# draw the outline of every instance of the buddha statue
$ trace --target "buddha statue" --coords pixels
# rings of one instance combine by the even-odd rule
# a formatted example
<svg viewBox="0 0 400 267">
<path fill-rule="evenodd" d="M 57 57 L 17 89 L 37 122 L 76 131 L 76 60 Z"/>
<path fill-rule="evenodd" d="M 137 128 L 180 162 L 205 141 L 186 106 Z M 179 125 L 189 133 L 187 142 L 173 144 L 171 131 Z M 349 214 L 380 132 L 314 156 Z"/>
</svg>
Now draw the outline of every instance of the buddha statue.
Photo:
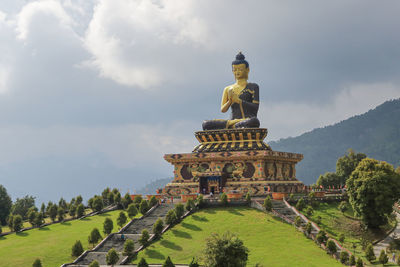
<svg viewBox="0 0 400 267">
<path fill-rule="evenodd" d="M 257 84 L 253 83 L 248 83 L 249 63 L 245 60 L 245 56 L 240 52 L 232 63 L 232 69 L 236 82 L 233 84 L 226 87 L 223 92 L 221 104 L 221 112 L 226 113 L 230 107 L 231 109 L 231 118 L 228 120 L 224 120 L 220 119 L 204 121 L 203 124 L 203 130 L 229 129 L 240 128 L 257 128 L 261 125 L 257 118 L 257 114 L 259 106 L 259 88 Z"/>
</svg>

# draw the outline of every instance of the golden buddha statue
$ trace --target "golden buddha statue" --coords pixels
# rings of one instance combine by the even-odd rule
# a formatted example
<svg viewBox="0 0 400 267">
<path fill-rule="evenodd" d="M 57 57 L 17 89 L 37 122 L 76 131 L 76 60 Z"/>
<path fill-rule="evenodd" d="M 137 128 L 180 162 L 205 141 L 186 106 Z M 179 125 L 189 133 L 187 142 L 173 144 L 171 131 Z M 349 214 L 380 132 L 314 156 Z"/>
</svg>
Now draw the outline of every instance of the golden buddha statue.
<svg viewBox="0 0 400 267">
<path fill-rule="evenodd" d="M 249 63 L 245 60 L 245 56 L 240 52 L 236 57 L 236 60 L 232 62 L 232 69 L 236 82 L 233 84 L 226 87 L 223 92 L 221 104 L 221 112 L 226 113 L 230 107 L 231 109 L 231 116 L 230 120 L 224 120 L 220 119 L 204 121 L 203 124 L 203 130 L 227 129 L 232 128 L 257 128 L 261 125 L 257 118 L 257 114 L 259 106 L 259 88 L 257 84 L 253 83 L 248 83 Z"/>
</svg>

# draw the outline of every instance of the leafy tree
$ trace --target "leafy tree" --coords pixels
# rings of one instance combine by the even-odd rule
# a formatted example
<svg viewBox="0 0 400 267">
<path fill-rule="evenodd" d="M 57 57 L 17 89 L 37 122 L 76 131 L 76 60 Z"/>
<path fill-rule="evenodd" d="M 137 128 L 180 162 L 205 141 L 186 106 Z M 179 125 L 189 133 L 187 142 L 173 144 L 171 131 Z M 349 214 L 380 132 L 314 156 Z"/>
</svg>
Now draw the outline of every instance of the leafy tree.
<svg viewBox="0 0 400 267">
<path fill-rule="evenodd" d="M 150 236 L 148 231 L 146 230 L 148 229 L 144 229 L 141 234 L 141 236 L 138 241 L 142 246 L 146 246 L 148 245 Z"/>
<path fill-rule="evenodd" d="M 29 223 L 33 226 L 34 226 L 34 222 L 36 217 L 38 213 L 38 211 L 37 213 L 34 209 L 30 209 L 28 212 L 27 216 Z"/>
<path fill-rule="evenodd" d="M 373 245 L 371 244 L 369 244 L 366 249 L 365 254 L 367 255 L 365 255 L 368 261 L 372 262 L 373 261 L 377 258 L 376 257 L 374 253 Z"/>
<path fill-rule="evenodd" d="M 163 222 L 159 217 L 153 226 L 153 232 L 157 237 L 161 236 L 162 231 L 164 227 L 163 224 Z"/>
<path fill-rule="evenodd" d="M 33 223 L 35 224 L 32 224 L 36 227 L 40 227 L 44 222 L 44 221 L 42 213 L 36 213 L 36 216 Z"/>
<path fill-rule="evenodd" d="M 9 215 L 11 211 L 12 205 L 11 197 L 9 196 L 5 187 L 1 185 L 0 186 L 0 225 L 5 225 L 7 222 L 7 218 Z"/>
<path fill-rule="evenodd" d="M 128 256 L 131 257 L 134 253 L 134 244 L 133 240 L 129 239 L 127 239 L 124 244 L 123 254 L 124 256 Z"/>
<path fill-rule="evenodd" d="M 343 243 L 345 239 L 345 236 L 342 232 L 339 236 L 339 242 Z"/>
<path fill-rule="evenodd" d="M 251 203 L 251 197 L 249 192 L 248 191 L 245 197 L 245 200 L 248 205 Z"/>
<path fill-rule="evenodd" d="M 104 221 L 103 226 L 103 232 L 108 235 L 112 232 L 113 226 L 113 222 L 110 218 L 106 218 Z"/>
<path fill-rule="evenodd" d="M 106 256 L 106 261 L 107 265 L 111 265 L 111 266 L 115 265 L 118 261 L 119 260 L 119 256 L 117 252 L 114 248 L 111 248 L 108 252 Z"/>
<path fill-rule="evenodd" d="M 357 260 L 356 265 L 356 267 L 363 267 L 364 265 L 363 261 L 362 260 L 360 256 Z"/>
<path fill-rule="evenodd" d="M 103 208 L 103 201 L 101 197 L 98 196 L 94 198 L 93 203 L 93 207 L 94 211 L 98 212 L 102 210 Z"/>
<path fill-rule="evenodd" d="M 89 265 L 89 267 L 100 267 L 99 262 L 96 260 L 92 261 Z"/>
<path fill-rule="evenodd" d="M 45 216 L 46 211 L 46 207 L 44 203 L 43 202 L 41 206 L 40 213 L 43 215 L 41 216 Z"/>
<path fill-rule="evenodd" d="M 71 217 L 75 217 L 77 209 L 77 207 L 74 203 L 73 205 L 70 205 L 69 210 L 69 212 L 68 212 Z"/>
<path fill-rule="evenodd" d="M 119 205 L 120 207 L 121 203 L 121 195 L 119 191 L 115 193 L 114 194 L 114 204 Z"/>
<path fill-rule="evenodd" d="M 306 205 L 303 197 L 301 197 L 298 201 L 296 205 L 296 209 L 300 211 L 302 211 L 304 209 Z"/>
<path fill-rule="evenodd" d="M 311 217 L 313 215 L 314 211 L 315 210 L 311 207 L 313 206 L 307 206 L 307 208 L 305 210 L 306 215 L 309 217 Z"/>
<path fill-rule="evenodd" d="M 196 201 L 197 204 L 199 208 L 203 208 L 205 205 L 204 198 L 202 194 L 201 194 L 197 196 Z"/>
<path fill-rule="evenodd" d="M 193 199 L 188 199 L 188 200 L 185 205 L 185 209 L 188 211 L 192 210 L 193 209 L 195 205 Z"/>
<path fill-rule="evenodd" d="M 50 213 L 50 209 L 52 205 L 55 205 L 50 201 L 49 201 L 46 208 L 46 214 L 48 215 Z"/>
<path fill-rule="evenodd" d="M 58 219 L 60 222 L 64 220 L 65 214 L 65 210 L 61 207 L 59 207 L 57 211 L 58 217 Z"/>
<path fill-rule="evenodd" d="M 328 252 L 331 254 L 333 254 L 337 252 L 337 248 L 336 245 L 333 240 L 329 239 L 331 240 L 328 240 L 327 244 L 326 244 Z"/>
<path fill-rule="evenodd" d="M 228 198 L 226 193 L 224 193 L 220 196 L 220 200 L 223 206 L 227 206 L 228 202 Z"/>
<path fill-rule="evenodd" d="M 264 201 L 263 206 L 266 210 L 267 211 L 271 211 L 272 209 L 272 202 L 270 196 L 267 196 Z"/>
<path fill-rule="evenodd" d="M 327 172 L 324 174 L 319 176 L 319 177 L 316 183 L 317 186 L 322 186 L 326 188 L 330 186 L 338 186 L 342 183 L 342 179 L 340 176 L 333 172 Z"/>
<path fill-rule="evenodd" d="M 62 197 L 59 201 L 59 202 L 58 206 L 64 209 L 65 210 L 67 210 L 67 203 Z"/>
<path fill-rule="evenodd" d="M 107 201 L 105 202 L 109 205 L 114 204 L 114 198 L 115 196 L 113 192 L 109 192 L 107 196 Z M 106 205 L 105 203 L 104 205 Z"/>
<path fill-rule="evenodd" d="M 42 264 L 40 259 L 37 259 L 33 262 L 32 267 L 42 267 Z"/>
<path fill-rule="evenodd" d="M 13 218 L 13 230 L 16 232 L 20 231 L 23 227 L 23 220 L 21 216 L 21 215 L 17 214 L 19 215 L 14 215 Z"/>
<path fill-rule="evenodd" d="M 169 256 L 168 256 L 166 260 L 163 264 L 162 267 L 175 267 L 175 266 L 171 260 Z"/>
<path fill-rule="evenodd" d="M 58 208 L 56 204 L 52 204 L 54 205 L 51 205 L 49 212 L 49 216 L 54 223 L 55 221 L 57 216 L 58 210 Z"/>
<path fill-rule="evenodd" d="M 175 211 L 171 209 L 171 210 L 168 211 L 166 217 L 165 216 L 165 221 L 166 225 L 170 225 L 174 224 L 177 220 L 176 216 Z"/>
<path fill-rule="evenodd" d="M 149 209 L 148 202 L 146 200 L 142 200 L 140 204 L 139 209 L 142 215 L 143 214 L 144 216 Z"/>
<path fill-rule="evenodd" d="M 144 258 L 141 258 L 141 259 L 138 264 L 137 267 L 148 267 L 149 266 Z"/>
<path fill-rule="evenodd" d="M 117 223 L 120 228 L 122 228 L 123 224 L 124 226 L 127 221 L 127 215 L 126 217 L 125 212 L 121 211 L 119 214 L 119 216 L 117 218 Z"/>
<path fill-rule="evenodd" d="M 321 223 L 322 217 L 321 216 L 317 216 L 316 221 L 316 222 L 319 226 Z"/>
<path fill-rule="evenodd" d="M 80 218 L 84 215 L 85 209 L 82 203 L 78 205 L 77 208 L 76 212 L 77 218 Z"/>
<path fill-rule="evenodd" d="M 295 226 L 298 227 L 301 225 L 302 221 L 300 217 L 301 216 L 296 216 L 294 222 Z"/>
<path fill-rule="evenodd" d="M 349 261 L 349 265 L 352 266 L 354 266 L 356 263 L 355 256 L 352 254 L 350 257 Z"/>
<path fill-rule="evenodd" d="M 94 248 L 94 245 L 98 243 L 99 239 L 100 241 L 102 237 L 98 229 L 97 228 L 93 228 L 89 236 L 88 237 L 88 242 L 92 244 Z"/>
<path fill-rule="evenodd" d="M 340 261 L 342 264 L 346 264 L 348 262 L 349 258 L 349 253 L 346 251 L 342 250 L 340 253 Z"/>
<path fill-rule="evenodd" d="M 108 187 L 106 188 L 102 191 L 102 192 L 101 196 L 104 201 L 105 201 L 104 205 L 108 205 L 109 204 L 108 201 L 108 196 L 111 191 L 109 187 Z"/>
<path fill-rule="evenodd" d="M 7 219 L 7 224 L 12 231 L 13 231 L 14 228 L 13 227 L 14 217 L 11 213 Z"/>
<path fill-rule="evenodd" d="M 81 195 L 78 195 L 76 198 L 75 204 L 78 205 L 82 203 L 83 199 Z"/>
<path fill-rule="evenodd" d="M 348 207 L 347 206 L 347 202 L 345 201 L 341 201 L 338 207 L 341 212 L 344 213 L 346 210 L 347 212 Z"/>
<path fill-rule="evenodd" d="M 248 258 L 248 254 L 249 250 L 244 246 L 243 241 L 228 231 L 221 236 L 215 233 L 206 239 L 206 247 L 204 251 L 204 260 L 205 266 L 216 267 L 224 267 L 233 266 L 238 267 L 245 266 Z"/>
<path fill-rule="evenodd" d="M 80 256 L 83 252 L 83 248 L 82 244 L 80 240 L 77 240 L 72 247 L 72 251 L 71 255 L 74 257 L 76 257 Z"/>
<path fill-rule="evenodd" d="M 309 222 L 306 224 L 305 231 L 307 235 L 310 235 L 312 231 L 312 227 L 311 222 Z"/>
<path fill-rule="evenodd" d="M 138 195 L 136 197 L 135 195 L 135 199 L 134 197 L 133 203 L 135 203 L 137 207 L 139 207 L 141 202 L 142 202 L 143 199 L 142 196 Z"/>
<path fill-rule="evenodd" d="M 386 223 L 387 221 L 387 217 L 392 213 L 394 203 L 400 198 L 400 175 L 395 172 L 392 165 L 385 162 L 381 162 L 374 159 L 364 158 L 358 165 L 347 181 L 349 199 L 354 211 L 360 216 L 364 224 L 371 228 L 376 228 Z"/>
<path fill-rule="evenodd" d="M 135 205 L 136 204 L 129 204 L 128 208 L 127 209 L 128 216 L 132 219 L 133 218 L 138 214 L 138 211 Z"/>
<path fill-rule="evenodd" d="M 336 173 L 341 179 L 341 184 L 345 184 L 347 179 L 350 177 L 351 173 L 355 170 L 359 163 L 360 162 L 365 158 L 366 158 L 366 155 L 362 153 L 356 153 L 351 149 L 348 150 L 348 155 L 345 155 L 337 160 L 336 167 Z"/>
<path fill-rule="evenodd" d="M 121 198 L 121 203 L 124 209 L 126 209 L 132 202 L 133 204 L 133 202 L 129 193 L 126 193 L 122 199 Z"/>
<path fill-rule="evenodd" d="M 320 244 L 324 243 L 327 239 L 326 232 L 323 230 L 321 230 L 317 233 L 316 238 L 317 242 Z"/>
<path fill-rule="evenodd" d="M 379 260 L 380 263 L 384 265 L 388 262 L 388 257 L 386 253 L 385 254 L 385 250 L 382 249 L 380 253 Z"/>
<path fill-rule="evenodd" d="M 180 203 L 176 205 L 175 208 L 175 212 L 177 220 L 180 220 L 181 218 L 184 214 L 184 208 L 183 204 Z"/>
<path fill-rule="evenodd" d="M 93 210 L 94 210 L 93 206 L 94 200 L 94 196 L 92 199 L 91 197 L 88 201 L 88 207 Z"/>
<path fill-rule="evenodd" d="M 32 196 L 30 196 L 26 195 L 26 196 L 20 199 L 21 198 L 17 198 L 17 199 L 12 206 L 11 211 L 14 215 L 18 214 L 19 215 L 24 219 L 27 219 L 27 215 L 28 211 L 31 207 L 35 207 L 35 198 Z"/>
<path fill-rule="evenodd" d="M 200 266 L 197 261 L 197 260 L 194 259 L 196 258 L 192 258 L 192 260 L 190 264 L 189 263 L 189 267 L 200 267 Z"/>
<path fill-rule="evenodd" d="M 158 201 L 155 196 L 153 196 L 150 198 L 149 205 L 151 207 L 152 207 L 158 204 Z"/>
</svg>

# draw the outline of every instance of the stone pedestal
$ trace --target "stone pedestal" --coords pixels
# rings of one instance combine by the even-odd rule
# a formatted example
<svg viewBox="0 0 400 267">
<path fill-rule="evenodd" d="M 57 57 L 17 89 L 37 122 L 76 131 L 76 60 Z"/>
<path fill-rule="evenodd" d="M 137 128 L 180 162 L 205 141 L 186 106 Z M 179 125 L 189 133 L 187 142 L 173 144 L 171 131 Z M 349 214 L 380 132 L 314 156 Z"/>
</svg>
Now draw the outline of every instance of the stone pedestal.
<svg viewBox="0 0 400 267">
<path fill-rule="evenodd" d="M 302 191 L 304 184 L 296 179 L 295 164 L 304 158 L 302 154 L 273 151 L 263 141 L 267 134 L 267 129 L 259 128 L 251 128 L 247 129 L 231 129 L 195 132 L 195 135 L 200 144 L 194 148 L 193 153 L 167 154 L 163 157 L 174 166 L 174 180 L 163 189 L 163 194 L 167 196 L 178 196 L 185 194 L 203 193 L 207 194 L 211 192 L 216 194 L 222 191 L 228 193 L 240 193 L 245 194 L 249 191 L 252 196 L 260 196 L 271 192 L 294 193 Z"/>
</svg>

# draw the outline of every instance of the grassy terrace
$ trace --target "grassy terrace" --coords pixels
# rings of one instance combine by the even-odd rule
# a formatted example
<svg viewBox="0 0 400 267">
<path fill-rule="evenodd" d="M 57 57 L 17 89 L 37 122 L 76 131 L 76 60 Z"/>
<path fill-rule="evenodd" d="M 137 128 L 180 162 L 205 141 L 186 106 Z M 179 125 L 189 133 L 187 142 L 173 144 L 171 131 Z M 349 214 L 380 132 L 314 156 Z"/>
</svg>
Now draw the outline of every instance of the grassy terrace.
<svg viewBox="0 0 400 267">
<path fill-rule="evenodd" d="M 40 258 L 43 266 L 52 267 L 57 266 L 72 261 L 71 252 L 71 248 L 76 240 L 81 240 L 84 249 L 88 249 L 88 236 L 91 230 L 96 226 L 102 232 L 104 219 L 108 217 L 114 221 L 114 233 L 119 229 L 116 222 L 120 210 L 118 210 L 94 216 L 85 218 L 81 220 L 75 220 L 63 223 L 59 223 L 38 229 L 29 230 L 21 233 L 8 235 L 0 238 L 0 267 L 19 266 L 32 266 L 33 261 L 37 258 Z"/>
<path fill-rule="evenodd" d="M 164 234 L 161 240 L 157 241 L 139 254 L 136 262 L 143 256 L 148 263 L 159 263 L 164 262 L 169 255 L 174 263 L 189 263 L 193 256 L 200 257 L 205 244 L 205 240 L 211 233 L 215 232 L 222 233 L 229 230 L 239 236 L 250 250 L 248 266 L 254 266 L 258 263 L 268 266 L 343 266 L 329 256 L 312 241 L 306 238 L 292 226 L 282 222 L 267 214 L 254 209 L 243 207 L 224 208 L 206 209 L 198 212 L 193 215 L 186 218 L 180 223 Z"/>
</svg>

